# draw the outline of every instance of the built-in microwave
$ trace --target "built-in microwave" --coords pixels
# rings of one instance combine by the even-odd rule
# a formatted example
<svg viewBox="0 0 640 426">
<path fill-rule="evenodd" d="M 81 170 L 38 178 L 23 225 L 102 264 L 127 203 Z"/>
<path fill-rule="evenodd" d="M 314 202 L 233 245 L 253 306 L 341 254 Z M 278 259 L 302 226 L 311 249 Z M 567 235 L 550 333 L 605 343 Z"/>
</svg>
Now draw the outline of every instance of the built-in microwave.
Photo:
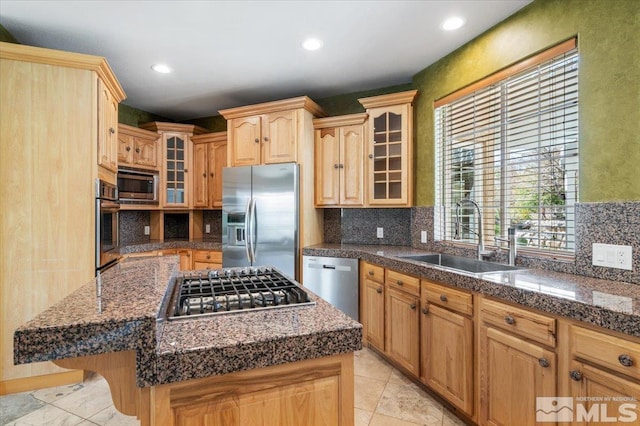
<svg viewBox="0 0 640 426">
<path fill-rule="evenodd" d="M 120 203 L 137 204 L 158 204 L 158 185 L 159 177 L 157 172 L 132 169 L 119 168 L 117 176 L 117 184 Z"/>
</svg>

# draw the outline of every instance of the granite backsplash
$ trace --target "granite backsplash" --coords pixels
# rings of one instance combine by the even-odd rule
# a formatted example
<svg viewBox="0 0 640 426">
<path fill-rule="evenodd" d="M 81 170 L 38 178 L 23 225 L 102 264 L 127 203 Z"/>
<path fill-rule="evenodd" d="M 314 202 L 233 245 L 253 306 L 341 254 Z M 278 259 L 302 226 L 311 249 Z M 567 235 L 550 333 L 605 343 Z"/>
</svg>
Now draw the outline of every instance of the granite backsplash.
<svg viewBox="0 0 640 426">
<path fill-rule="evenodd" d="M 609 202 L 605 203 L 580 203 L 576 205 L 576 245 L 575 260 L 559 259 L 540 257 L 519 253 L 517 264 L 527 267 L 640 284 L 640 202 Z M 459 244 L 434 241 L 434 207 L 414 207 L 402 209 L 325 209 L 324 216 L 325 225 L 324 232 L 325 243 L 383 245 L 404 245 L 422 249 L 472 257 L 476 255 L 475 247 L 467 248 Z M 616 244 L 633 246 L 632 271 L 604 267 L 592 266 L 592 243 Z M 499 250 L 489 260 L 507 263 L 507 250 Z M 376 238 L 376 227 L 384 227 L 384 238 L 380 239 Z M 421 231 L 427 231 L 427 243 L 421 243 Z"/>
<path fill-rule="evenodd" d="M 119 214 L 119 230 L 120 246 L 146 244 L 151 241 L 149 235 L 144 235 L 144 226 L 150 226 L 151 218 L 150 211 L 138 210 L 122 210 Z M 188 212 L 177 214 L 165 214 L 165 228 L 164 230 L 165 240 L 176 239 L 181 239 L 188 240 L 189 231 Z M 222 215 L 220 210 L 204 210 L 202 213 L 202 230 L 206 229 L 206 224 L 210 225 L 210 233 L 203 233 L 202 241 L 211 242 L 221 242 L 222 220 Z"/>
</svg>

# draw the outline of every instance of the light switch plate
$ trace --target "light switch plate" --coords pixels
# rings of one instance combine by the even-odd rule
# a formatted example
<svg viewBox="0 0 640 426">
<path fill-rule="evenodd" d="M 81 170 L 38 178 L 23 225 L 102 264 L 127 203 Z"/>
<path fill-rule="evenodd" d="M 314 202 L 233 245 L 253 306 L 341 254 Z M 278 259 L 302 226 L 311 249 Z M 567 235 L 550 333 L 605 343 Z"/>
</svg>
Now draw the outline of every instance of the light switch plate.
<svg viewBox="0 0 640 426">
<path fill-rule="evenodd" d="M 592 248 L 592 265 L 628 270 L 632 270 L 632 246 L 607 244 L 593 243 Z"/>
<path fill-rule="evenodd" d="M 205 227 L 205 233 L 209 234 L 211 232 L 211 228 L 210 224 L 206 224 Z"/>
<path fill-rule="evenodd" d="M 384 229 L 381 227 L 377 227 L 377 238 L 384 238 Z"/>
<path fill-rule="evenodd" d="M 421 243 L 427 243 L 427 231 L 423 231 L 425 230 L 421 231 Z"/>
<path fill-rule="evenodd" d="M 150 226 L 144 226 L 144 235 L 150 235 Z"/>
</svg>

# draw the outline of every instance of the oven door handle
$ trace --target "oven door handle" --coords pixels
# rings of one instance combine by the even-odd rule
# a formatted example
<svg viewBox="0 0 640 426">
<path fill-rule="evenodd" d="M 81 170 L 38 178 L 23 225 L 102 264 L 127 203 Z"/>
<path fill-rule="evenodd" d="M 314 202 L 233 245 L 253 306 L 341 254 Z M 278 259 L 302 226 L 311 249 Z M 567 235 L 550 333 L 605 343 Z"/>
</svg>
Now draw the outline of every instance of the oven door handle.
<svg viewBox="0 0 640 426">
<path fill-rule="evenodd" d="M 244 219 L 245 217 L 244 226 L 244 230 L 245 236 L 244 240 L 245 244 L 245 251 L 246 257 L 248 262 L 251 262 L 250 237 L 250 211 L 252 199 L 250 198 L 247 202 L 245 212 Z"/>
</svg>

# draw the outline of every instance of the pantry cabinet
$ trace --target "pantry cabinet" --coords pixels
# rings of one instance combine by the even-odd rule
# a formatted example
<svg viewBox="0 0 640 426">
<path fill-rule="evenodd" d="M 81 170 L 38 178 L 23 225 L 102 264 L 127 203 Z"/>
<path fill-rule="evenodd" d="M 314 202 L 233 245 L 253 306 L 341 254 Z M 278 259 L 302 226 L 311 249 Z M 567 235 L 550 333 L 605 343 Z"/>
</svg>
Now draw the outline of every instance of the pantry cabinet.
<svg viewBox="0 0 640 426">
<path fill-rule="evenodd" d="M 193 207 L 200 208 L 222 208 L 222 171 L 227 162 L 227 132 L 217 132 L 204 134 L 192 137 L 193 147 Z"/>
<path fill-rule="evenodd" d="M 365 107 L 368 115 L 368 124 L 366 150 L 367 161 L 366 165 L 367 205 L 382 207 L 397 206 L 407 207 L 412 205 L 413 199 L 413 111 L 412 102 L 417 94 L 416 90 L 409 91 L 358 99 L 360 103 Z"/>
<path fill-rule="evenodd" d="M 314 119 L 315 137 L 315 206 L 322 207 L 364 206 L 364 161 L 365 121 L 368 114 L 353 114 L 343 116 Z"/>
<path fill-rule="evenodd" d="M 421 352 L 421 380 L 469 416 L 473 416 L 474 399 L 473 336 L 473 296 L 469 293 L 428 281 L 421 280 L 421 330 L 420 334 Z"/>
<path fill-rule="evenodd" d="M 193 148 L 191 137 L 198 134 L 207 133 L 206 129 L 193 125 L 159 122 L 141 123 L 140 128 L 157 132 L 160 136 L 161 142 L 160 187 L 160 205 L 166 208 L 188 208 L 193 206 L 192 193 L 193 181 L 191 177 L 192 152 Z"/>
<path fill-rule="evenodd" d="M 118 128 L 118 166 L 124 166 L 157 171 L 159 167 L 160 139 L 157 133 L 119 123 Z"/>
</svg>

